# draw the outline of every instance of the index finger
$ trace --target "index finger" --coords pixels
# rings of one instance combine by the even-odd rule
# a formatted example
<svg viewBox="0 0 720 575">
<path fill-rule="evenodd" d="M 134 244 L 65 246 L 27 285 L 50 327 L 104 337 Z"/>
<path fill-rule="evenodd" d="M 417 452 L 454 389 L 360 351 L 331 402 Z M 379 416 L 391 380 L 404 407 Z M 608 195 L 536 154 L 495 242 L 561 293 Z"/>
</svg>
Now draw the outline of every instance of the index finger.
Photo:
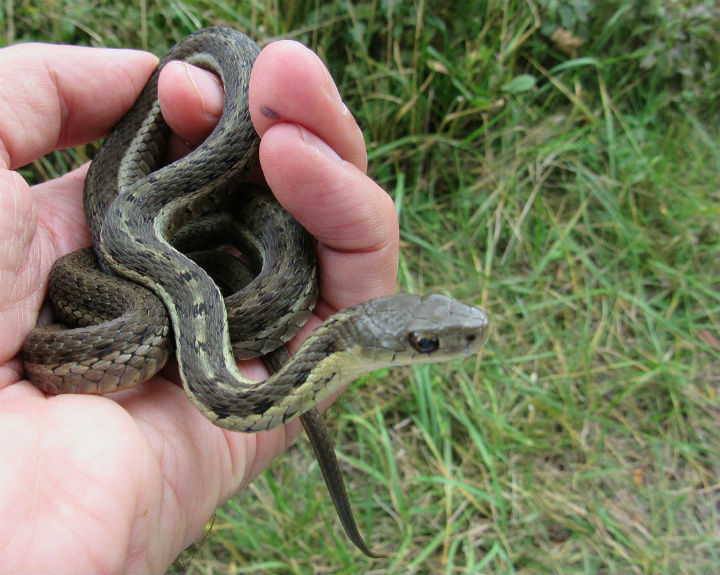
<svg viewBox="0 0 720 575">
<path fill-rule="evenodd" d="M 333 311 L 393 292 L 398 262 L 398 223 L 394 205 L 389 195 L 365 174 L 367 160 L 362 133 L 340 98 L 329 74 L 315 54 L 296 43 L 283 41 L 269 45 L 259 54 L 252 71 L 249 98 L 252 121 L 261 137 L 260 159 L 265 179 L 278 199 L 318 241 L 322 301 L 316 310 L 322 318 Z"/>
</svg>

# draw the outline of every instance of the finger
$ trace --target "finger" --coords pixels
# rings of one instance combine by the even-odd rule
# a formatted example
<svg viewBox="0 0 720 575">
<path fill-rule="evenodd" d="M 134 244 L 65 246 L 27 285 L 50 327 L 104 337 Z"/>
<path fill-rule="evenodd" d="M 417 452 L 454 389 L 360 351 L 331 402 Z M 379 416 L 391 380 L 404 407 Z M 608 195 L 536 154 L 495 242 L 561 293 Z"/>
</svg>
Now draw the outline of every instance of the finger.
<svg viewBox="0 0 720 575">
<path fill-rule="evenodd" d="M 392 293 L 396 277 L 399 238 L 397 218 L 393 202 L 386 192 L 351 163 L 340 160 L 328 145 L 307 129 L 291 124 L 277 124 L 268 130 L 261 141 L 260 157 L 264 173 L 269 185 L 279 200 L 318 241 L 318 255 L 320 262 L 320 282 L 323 300 L 336 310 L 373 298 Z"/>
<path fill-rule="evenodd" d="M 158 96 L 163 117 L 173 132 L 169 145 L 168 154 L 170 158 L 180 157 L 196 147 L 207 137 L 220 118 L 223 109 L 224 95 L 221 81 L 214 74 L 181 61 L 171 61 L 163 67 L 158 82 Z"/>
<path fill-rule="evenodd" d="M 24 165 L 54 149 L 75 146 L 95 140 L 105 135 L 132 104 L 157 63 L 157 57 L 145 52 L 36 44 L 10 46 L 0 51 L 0 86 L 4 87 L 0 95 L 0 162 L 11 169 Z"/>
<path fill-rule="evenodd" d="M 342 102 L 327 70 L 316 55 L 296 42 L 278 42 L 265 47 L 253 67 L 249 94 L 251 115 L 257 131 L 261 135 L 260 160 L 266 180 L 279 200 L 319 242 L 320 274 L 323 298 L 330 310 L 318 310 L 320 315 L 393 291 L 397 268 L 398 240 L 397 216 L 391 199 L 382 189 L 364 174 L 367 161 L 362 133 Z"/>
<path fill-rule="evenodd" d="M 279 41 L 266 46 L 259 55 L 252 70 L 249 98 L 251 115 L 256 129 L 261 139 L 272 126 L 282 122 L 298 123 L 310 129 L 329 145 L 345 160 L 355 165 L 360 171 L 365 172 L 367 168 L 367 158 L 363 136 L 352 115 L 344 104 L 329 72 L 317 55 L 299 43 L 292 41 Z"/>
<path fill-rule="evenodd" d="M 30 162 L 54 149 L 85 143 L 106 134 L 132 103 L 156 63 L 155 56 L 140 52 L 32 44 L 15 46 L 0 50 L 0 166 L 12 169 Z M 73 216 L 82 213 L 79 204 L 82 169 L 31 190 L 14 172 L 0 172 L 0 202 L 6 209 L 0 211 L 0 234 L 7 240 L 0 252 L 3 288 L 0 292 L 0 315 L 7 328 L 2 338 L 2 350 L 13 355 L 19 347 L 23 335 L 32 326 L 44 292 L 47 269 L 56 256 L 86 239 L 83 223 Z"/>
</svg>

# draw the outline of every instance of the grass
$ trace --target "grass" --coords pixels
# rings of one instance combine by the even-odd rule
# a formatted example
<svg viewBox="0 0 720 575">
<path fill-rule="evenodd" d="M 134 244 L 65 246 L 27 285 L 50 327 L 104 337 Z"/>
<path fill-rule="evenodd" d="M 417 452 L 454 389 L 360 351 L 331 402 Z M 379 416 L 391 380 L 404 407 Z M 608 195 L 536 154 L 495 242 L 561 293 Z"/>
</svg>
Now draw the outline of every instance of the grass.
<svg viewBox="0 0 720 575">
<path fill-rule="evenodd" d="M 328 415 L 360 525 L 374 547 L 392 553 L 388 559 L 368 560 L 354 551 L 343 537 L 309 447 L 301 440 L 249 488 L 218 511 L 211 533 L 187 559 L 192 572 L 365 573 L 587 572 L 712 573 L 720 560 L 720 162 L 720 43 L 717 32 L 720 10 L 711 2 L 645 0 L 631 3 L 554 0 L 452 3 L 428 2 L 257 2 L 240 5 L 208 0 L 196 2 L 4 2 L 0 28 L 5 43 L 32 40 L 146 48 L 161 53 L 192 29 L 211 23 L 235 24 L 263 42 L 282 37 L 296 38 L 314 48 L 327 63 L 366 135 L 372 176 L 394 196 L 401 221 L 400 289 L 413 292 L 444 292 L 486 308 L 494 319 L 494 336 L 481 356 L 462 363 L 379 373 L 353 388 Z M 48 178 L 85 158 L 83 150 L 55 155 L 25 170 L 31 177 Z"/>
</svg>

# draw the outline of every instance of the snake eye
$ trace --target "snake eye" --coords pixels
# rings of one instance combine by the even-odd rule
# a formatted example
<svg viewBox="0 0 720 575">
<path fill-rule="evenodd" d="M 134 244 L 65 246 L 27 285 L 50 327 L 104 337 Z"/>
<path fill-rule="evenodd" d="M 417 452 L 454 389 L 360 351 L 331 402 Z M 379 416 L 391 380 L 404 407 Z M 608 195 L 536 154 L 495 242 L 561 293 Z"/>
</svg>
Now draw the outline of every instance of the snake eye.
<svg viewBox="0 0 720 575">
<path fill-rule="evenodd" d="M 439 341 L 436 334 L 413 331 L 409 333 L 408 338 L 410 344 L 417 352 L 429 354 L 435 351 L 439 348 Z"/>
</svg>

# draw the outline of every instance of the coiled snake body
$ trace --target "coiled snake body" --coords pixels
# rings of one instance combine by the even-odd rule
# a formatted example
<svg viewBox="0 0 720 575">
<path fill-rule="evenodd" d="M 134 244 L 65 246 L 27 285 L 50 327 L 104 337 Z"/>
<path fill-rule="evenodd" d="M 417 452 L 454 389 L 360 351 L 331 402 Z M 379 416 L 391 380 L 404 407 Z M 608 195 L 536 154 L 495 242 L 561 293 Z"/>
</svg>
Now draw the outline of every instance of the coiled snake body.
<svg viewBox="0 0 720 575">
<path fill-rule="evenodd" d="M 253 41 L 233 29 L 213 27 L 202 30 L 181 41 L 163 59 L 137 101 L 106 140 L 90 166 L 85 187 L 85 211 L 97 260 L 90 249 L 59 259 L 50 274 L 50 295 L 61 321 L 78 327 L 67 330 L 39 326 L 28 335 L 23 350 L 27 375 L 45 391 L 105 393 L 142 382 L 159 370 L 174 347 L 183 384 L 190 399 L 215 424 L 234 431 L 257 431 L 273 428 L 312 409 L 318 402 L 362 374 L 384 366 L 447 360 L 476 353 L 488 337 L 489 320 L 482 311 L 440 295 L 425 296 L 399 295 L 373 300 L 331 316 L 306 340 L 296 355 L 264 382 L 249 381 L 238 371 L 235 360 L 272 351 L 295 334 L 309 315 L 317 294 L 315 260 L 311 238 L 265 189 L 241 183 L 256 161 L 258 138 L 250 122 L 247 94 L 250 71 L 258 50 Z M 172 164 L 161 166 L 169 129 L 161 117 L 157 97 L 157 79 L 163 64 L 177 58 L 217 73 L 225 89 L 225 104 L 220 122 L 202 146 Z M 257 275 L 243 290 L 224 301 L 220 290 L 202 266 L 183 254 L 191 250 L 222 247 L 230 244 L 240 249 Z"/>
</svg>

